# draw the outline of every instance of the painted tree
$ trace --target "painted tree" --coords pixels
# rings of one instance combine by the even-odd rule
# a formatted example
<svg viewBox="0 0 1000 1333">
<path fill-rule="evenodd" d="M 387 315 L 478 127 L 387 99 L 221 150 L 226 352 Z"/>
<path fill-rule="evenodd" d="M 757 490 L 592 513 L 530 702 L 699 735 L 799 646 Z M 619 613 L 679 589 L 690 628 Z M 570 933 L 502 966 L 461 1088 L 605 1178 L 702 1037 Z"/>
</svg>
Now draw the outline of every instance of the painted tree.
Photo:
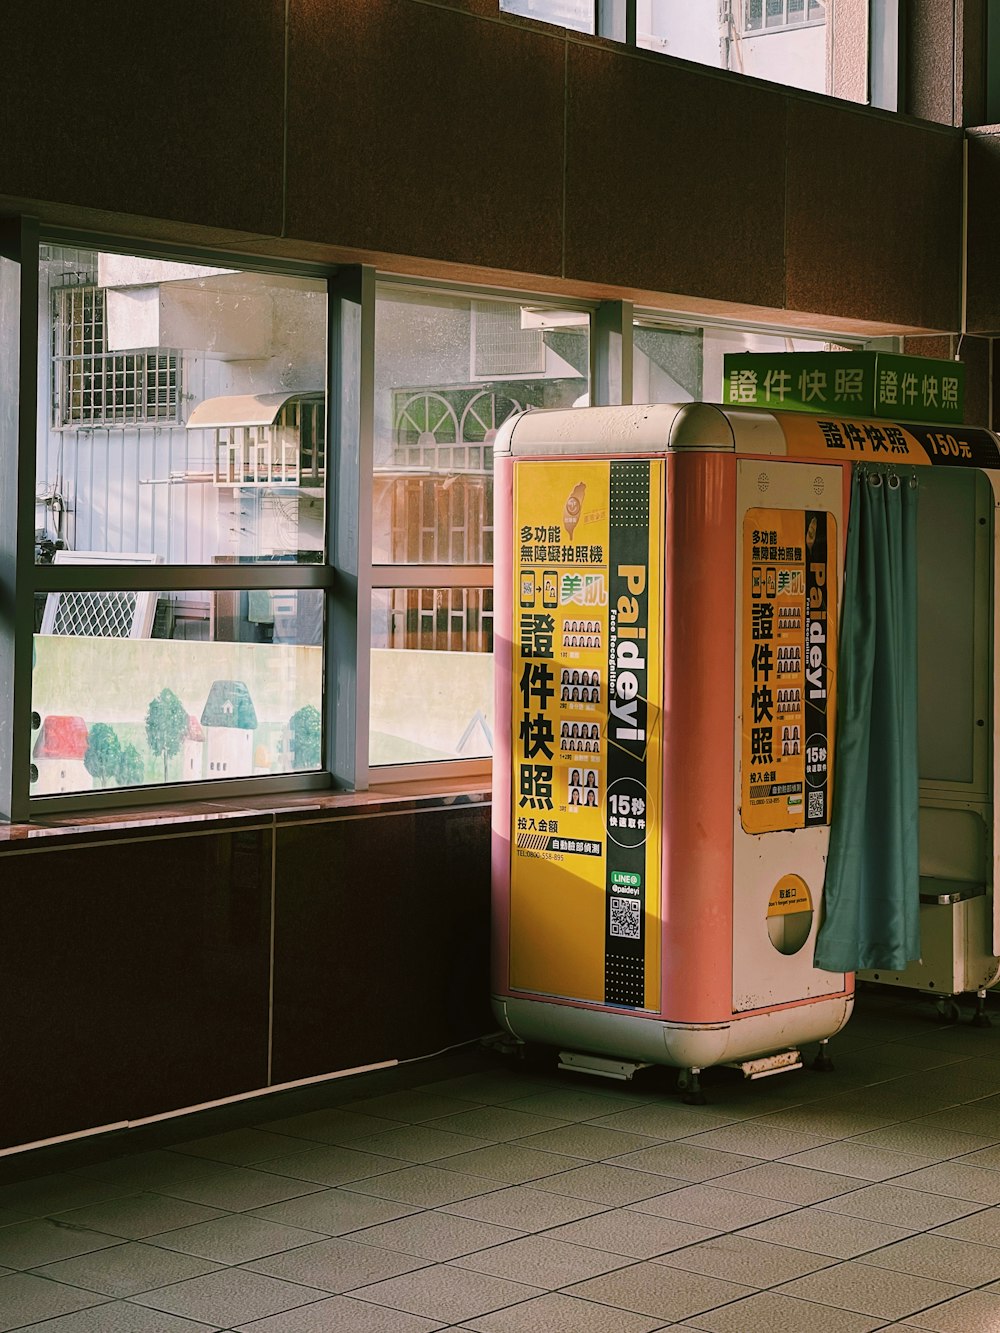
<svg viewBox="0 0 1000 1333">
<path fill-rule="evenodd" d="M 117 783 L 121 786 L 132 786 L 141 785 L 145 779 L 145 766 L 141 756 L 136 746 L 130 743 L 122 749 L 116 776 Z"/>
<path fill-rule="evenodd" d="M 306 705 L 295 712 L 289 720 L 290 743 L 293 759 L 293 768 L 298 769 L 316 768 L 320 766 L 322 729 L 320 712 L 313 705 Z"/>
<path fill-rule="evenodd" d="M 116 731 L 107 723 L 100 722 L 94 724 L 88 732 L 87 747 L 84 757 L 84 765 L 88 773 L 99 783 L 100 787 L 106 787 L 109 781 L 117 777 L 121 754 L 121 746 Z"/>
<path fill-rule="evenodd" d="M 188 715 L 177 695 L 167 687 L 149 703 L 145 721 L 147 741 L 152 752 L 163 756 L 163 781 L 168 781 L 168 759 L 179 752 L 188 726 Z"/>
</svg>

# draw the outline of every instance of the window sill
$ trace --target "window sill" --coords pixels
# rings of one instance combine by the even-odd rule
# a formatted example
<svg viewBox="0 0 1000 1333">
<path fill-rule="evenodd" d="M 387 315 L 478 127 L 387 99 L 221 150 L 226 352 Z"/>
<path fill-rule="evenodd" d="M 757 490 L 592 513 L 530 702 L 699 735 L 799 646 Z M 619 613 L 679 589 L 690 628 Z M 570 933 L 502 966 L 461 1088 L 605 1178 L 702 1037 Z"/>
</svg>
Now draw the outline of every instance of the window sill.
<svg viewBox="0 0 1000 1333">
<path fill-rule="evenodd" d="M 196 833 L 212 829 L 285 825 L 344 817 L 376 816 L 457 805 L 479 805 L 491 801 L 490 780 L 481 778 L 472 783 L 449 779 L 396 782 L 363 792 L 311 792 L 281 798 L 257 797 L 228 801 L 194 801 L 170 806 L 50 817 L 40 822 L 0 825 L 0 850 L 24 850 L 26 846 L 42 843 L 62 844 L 129 839 L 183 832 Z"/>
</svg>

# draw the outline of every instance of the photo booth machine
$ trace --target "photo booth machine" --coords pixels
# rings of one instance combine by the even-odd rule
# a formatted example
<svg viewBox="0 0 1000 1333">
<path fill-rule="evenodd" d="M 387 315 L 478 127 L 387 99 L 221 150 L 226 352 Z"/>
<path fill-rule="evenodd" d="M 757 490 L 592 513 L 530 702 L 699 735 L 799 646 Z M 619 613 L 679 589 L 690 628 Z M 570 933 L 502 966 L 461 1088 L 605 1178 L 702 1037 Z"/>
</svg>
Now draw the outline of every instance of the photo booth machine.
<svg viewBox="0 0 1000 1333">
<path fill-rule="evenodd" d="M 700 1100 L 699 1070 L 731 1063 L 753 1078 L 801 1065 L 800 1046 L 818 1040 L 823 1068 L 827 1043 L 851 1015 L 855 976 L 814 966 L 834 796 L 839 613 L 852 468 L 875 453 L 907 468 L 907 484 L 918 484 L 919 834 L 922 962 L 873 978 L 947 997 L 991 986 L 1000 972 L 1000 933 L 994 892 L 993 677 L 996 497 L 1000 488 L 1000 446 L 989 431 L 822 419 L 807 414 L 693 403 L 527 412 L 506 422 L 496 439 L 496 711 L 493 804 L 493 1006 L 500 1025 L 518 1041 L 556 1046 L 563 1066 L 626 1079 L 644 1063 L 677 1066 L 690 1100 Z"/>
</svg>

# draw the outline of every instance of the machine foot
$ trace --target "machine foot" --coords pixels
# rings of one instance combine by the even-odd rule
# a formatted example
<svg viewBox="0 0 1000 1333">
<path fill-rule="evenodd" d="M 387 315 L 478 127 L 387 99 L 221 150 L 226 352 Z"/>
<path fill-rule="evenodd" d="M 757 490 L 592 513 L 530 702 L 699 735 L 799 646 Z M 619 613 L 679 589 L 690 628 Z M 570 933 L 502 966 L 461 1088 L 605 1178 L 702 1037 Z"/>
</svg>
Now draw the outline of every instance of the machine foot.
<svg viewBox="0 0 1000 1333">
<path fill-rule="evenodd" d="M 698 1066 L 680 1070 L 678 1077 L 677 1085 L 685 1104 L 692 1105 L 706 1105 L 706 1098 L 700 1084 L 699 1076 L 701 1071 Z"/>
<path fill-rule="evenodd" d="M 935 1006 L 938 1015 L 943 1022 L 950 1023 L 958 1022 L 961 1017 L 961 1011 L 955 997 L 942 997 L 936 999 Z"/>
<path fill-rule="evenodd" d="M 818 1050 L 816 1055 L 811 1063 L 811 1068 L 817 1072 L 829 1072 L 833 1071 L 835 1066 L 830 1056 L 828 1047 L 829 1039 L 821 1039 Z"/>
<path fill-rule="evenodd" d="M 992 1027 L 992 1022 L 991 1017 L 986 1011 L 985 1007 L 986 1003 L 986 991 L 984 987 L 977 990 L 977 998 L 976 1009 L 972 1021 L 973 1025 L 980 1027 Z"/>
<path fill-rule="evenodd" d="M 498 1032 L 484 1037 L 480 1040 L 480 1045 L 484 1049 L 509 1058 L 525 1059 L 526 1047 L 524 1042 L 506 1033 Z"/>
</svg>

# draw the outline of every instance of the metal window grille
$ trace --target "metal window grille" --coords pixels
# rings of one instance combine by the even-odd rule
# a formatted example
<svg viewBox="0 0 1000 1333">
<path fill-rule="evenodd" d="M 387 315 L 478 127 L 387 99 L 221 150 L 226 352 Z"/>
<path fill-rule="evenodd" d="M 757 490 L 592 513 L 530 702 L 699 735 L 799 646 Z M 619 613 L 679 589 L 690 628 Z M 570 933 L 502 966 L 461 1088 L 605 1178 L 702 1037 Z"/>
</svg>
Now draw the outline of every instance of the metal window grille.
<svg viewBox="0 0 1000 1333">
<path fill-rule="evenodd" d="M 402 467 L 423 467 L 445 472 L 464 470 L 493 472 L 493 442 L 499 427 L 511 414 L 522 410 L 522 406 L 541 404 L 541 391 L 527 388 L 518 400 L 493 389 L 463 389 L 402 391 L 394 397 L 394 463 Z"/>
<path fill-rule="evenodd" d="M 42 627 L 42 634 L 119 638 L 148 637 L 150 613 L 155 609 L 155 594 L 124 591 L 89 591 L 85 592 L 63 592 L 49 595 Z"/>
<path fill-rule="evenodd" d="M 397 588 L 392 591 L 390 647 L 395 648 L 440 651 L 490 653 L 493 649 L 493 591 L 487 588 Z"/>
<path fill-rule="evenodd" d="M 490 564 L 493 558 L 492 477 L 472 474 L 447 477 L 428 475 L 396 477 L 392 483 L 392 559 L 395 564 Z"/>
<path fill-rule="evenodd" d="M 94 286 L 75 285 L 58 288 L 54 294 L 52 363 L 53 371 L 53 425 L 82 427 L 150 422 L 170 423 L 178 421 L 179 355 L 174 351 L 119 353 L 107 351 L 105 289 Z"/>
<path fill-rule="evenodd" d="M 321 486 L 325 478 L 326 450 L 326 423 L 325 400 L 321 398 L 304 400 L 293 400 L 285 409 L 291 417 L 290 426 L 298 433 L 300 465 L 299 485 L 309 487 Z"/>
<path fill-rule="evenodd" d="M 215 453 L 214 482 L 220 486 L 260 487 L 289 486 L 322 487 L 325 476 L 325 404 L 322 396 L 314 395 L 305 398 L 288 400 L 272 424 L 241 425 L 237 424 L 219 425 L 215 431 Z"/>
<path fill-rule="evenodd" d="M 744 0 L 743 12 L 744 16 L 743 30 L 746 35 L 825 22 L 826 4 L 821 0 Z"/>
</svg>

